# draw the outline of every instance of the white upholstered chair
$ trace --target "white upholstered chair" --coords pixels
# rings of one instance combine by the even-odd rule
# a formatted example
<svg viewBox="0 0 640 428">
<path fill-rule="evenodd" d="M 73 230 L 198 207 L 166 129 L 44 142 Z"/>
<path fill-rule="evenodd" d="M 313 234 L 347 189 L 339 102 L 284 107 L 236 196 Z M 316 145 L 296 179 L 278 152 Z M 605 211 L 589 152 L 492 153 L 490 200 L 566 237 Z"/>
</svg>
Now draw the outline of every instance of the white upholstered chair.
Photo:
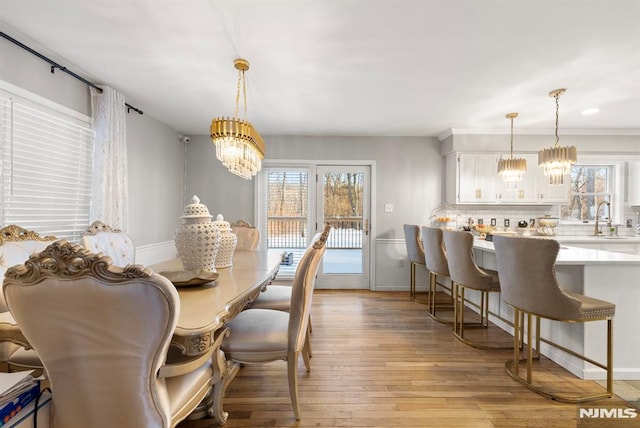
<svg viewBox="0 0 640 428">
<path fill-rule="evenodd" d="M 539 394 L 558 401 L 577 403 L 599 400 L 613 396 L 613 357 L 612 352 L 613 320 L 615 313 L 615 304 L 563 289 L 556 276 L 555 263 L 560 247 L 558 242 L 553 240 L 516 237 L 494 236 L 497 265 L 502 289 L 502 300 L 514 309 L 514 359 L 506 362 L 506 371 L 513 378 Z M 545 379 L 546 387 L 533 383 L 533 359 L 540 359 L 540 317 L 555 322 L 582 323 L 597 321 L 607 321 L 606 346 L 606 363 L 600 362 L 565 347 L 559 347 L 549 340 L 544 342 L 606 371 L 606 391 L 601 393 L 569 394 L 550 390 L 553 383 Z M 521 356 L 524 329 L 527 333 L 525 357 Z M 524 360 L 527 377 L 519 373 L 519 363 Z M 528 317 L 525 330 L 524 316 Z M 532 317 L 535 317 L 535 328 L 532 324 Z"/>
<path fill-rule="evenodd" d="M 280 285 L 274 284 L 266 287 L 250 305 L 251 309 L 270 309 L 289 312 L 291 306 L 292 286 L 286 285 Z M 303 353 L 306 360 L 312 356 L 310 337 L 312 329 L 311 319 L 309 319 L 307 337 Z M 331 227 L 328 222 L 322 232 L 316 234 L 311 241 L 311 246 L 320 238 L 323 233 L 329 234 Z"/>
<path fill-rule="evenodd" d="M 176 289 L 167 279 L 139 265 L 130 265 L 124 268 L 115 266 L 103 254 L 92 254 L 81 246 L 58 240 L 23 265 L 14 266 L 8 270 L 5 282 L 5 295 L 8 305 L 29 341 L 40 356 L 47 372 L 53 394 L 51 424 L 52 428 L 142 428 L 173 427 L 195 409 L 210 392 L 213 373 L 211 361 L 213 347 L 206 353 L 174 365 L 166 364 L 167 354 L 179 314 L 180 302 Z"/>
<path fill-rule="evenodd" d="M 102 253 L 110 257 L 116 266 L 124 266 L 135 263 L 135 246 L 133 241 L 129 235 L 119 229 L 113 228 L 99 221 L 94 221 L 86 230 L 82 235 L 80 243 L 83 247 L 94 253 Z"/>
<path fill-rule="evenodd" d="M 52 236 L 41 237 L 38 233 L 28 230 L 16 225 L 8 225 L 0 230 L 0 285 L 5 273 L 9 267 L 23 263 L 32 255 L 39 252 L 57 239 Z M 7 371 L 17 371 L 31 369 L 43 369 L 35 352 L 31 349 L 25 349 L 20 330 L 8 309 L 2 292 L 0 292 L 0 329 L 2 336 L 0 346 L 0 361 L 7 365 Z"/>
<path fill-rule="evenodd" d="M 231 334 L 223 341 L 222 348 L 227 358 L 246 365 L 255 364 L 265 364 L 280 360 L 287 360 L 289 392 L 296 421 L 301 419 L 298 397 L 298 361 L 306 341 L 309 316 L 317 271 L 325 250 L 325 244 L 328 233 L 323 233 L 305 252 L 296 269 L 292 291 L 290 313 L 269 309 L 248 309 L 242 312 L 227 324 Z M 308 359 L 303 358 L 308 372 L 310 369 Z"/>
<path fill-rule="evenodd" d="M 237 241 L 236 250 L 241 251 L 254 251 L 258 249 L 260 242 L 260 233 L 258 229 L 245 221 L 239 220 L 231 224 L 232 231 L 237 237 Z"/>
<path fill-rule="evenodd" d="M 403 226 L 407 253 L 410 265 L 410 295 L 411 299 L 420 303 L 428 303 L 425 301 L 420 301 L 416 299 L 416 269 L 418 265 L 425 266 L 425 253 L 422 241 L 420 235 L 420 229 L 419 225 L 405 224 Z"/>
</svg>

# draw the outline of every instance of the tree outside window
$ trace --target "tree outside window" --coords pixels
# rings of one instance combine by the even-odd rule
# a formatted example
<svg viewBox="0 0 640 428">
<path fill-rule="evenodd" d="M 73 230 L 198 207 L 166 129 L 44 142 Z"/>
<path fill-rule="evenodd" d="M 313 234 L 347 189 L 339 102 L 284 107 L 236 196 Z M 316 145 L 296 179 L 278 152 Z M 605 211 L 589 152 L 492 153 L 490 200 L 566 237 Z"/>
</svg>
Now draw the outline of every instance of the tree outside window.
<svg viewBox="0 0 640 428">
<path fill-rule="evenodd" d="M 570 176 L 571 180 L 570 197 L 570 203 L 561 207 L 561 219 L 571 221 L 580 221 L 584 223 L 590 222 L 595 220 L 597 207 L 599 203 L 605 201 L 612 202 L 611 188 L 612 166 L 600 165 L 574 165 L 571 170 Z M 603 217 L 610 217 L 610 210 L 609 206 L 603 206 L 600 215 Z"/>
</svg>

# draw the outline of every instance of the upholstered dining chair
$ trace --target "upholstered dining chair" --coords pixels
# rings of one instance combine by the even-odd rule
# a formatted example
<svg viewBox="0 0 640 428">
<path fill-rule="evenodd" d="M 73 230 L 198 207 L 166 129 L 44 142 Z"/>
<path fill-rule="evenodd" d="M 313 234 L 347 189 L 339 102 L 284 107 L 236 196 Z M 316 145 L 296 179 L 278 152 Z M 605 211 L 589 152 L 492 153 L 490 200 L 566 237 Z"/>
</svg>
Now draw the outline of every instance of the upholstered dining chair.
<svg viewBox="0 0 640 428">
<path fill-rule="evenodd" d="M 514 310 L 514 359 L 506 362 L 506 371 L 511 377 L 541 395 L 559 401 L 574 403 L 586 402 L 611 397 L 613 390 L 613 357 L 612 352 L 613 320 L 615 313 L 615 305 L 609 302 L 590 297 L 561 288 L 556 274 L 555 263 L 561 245 L 555 240 L 516 237 L 494 236 L 497 265 L 502 289 L 502 300 Z M 540 317 L 554 322 L 583 323 L 594 321 L 607 321 L 606 346 L 606 363 L 600 362 L 565 347 L 558 348 L 567 353 L 590 363 L 606 371 L 606 392 L 598 394 L 571 394 L 549 391 L 551 383 L 547 382 L 546 388 L 533 384 L 533 360 L 540 358 Z M 523 349 L 524 316 L 526 316 L 526 351 L 523 359 L 519 350 Z M 526 378 L 519 373 L 519 363 L 524 360 L 526 368 Z M 557 347 L 552 341 L 544 340 L 547 344 Z M 532 324 L 532 317 L 535 317 L 535 329 Z"/>
<path fill-rule="evenodd" d="M 438 276 L 446 280 L 450 277 L 446 252 L 444 246 L 443 234 L 442 229 L 438 228 L 422 226 L 421 231 L 421 237 L 425 254 L 425 262 L 427 270 L 429 274 L 429 288 L 427 309 L 430 316 L 437 321 L 448 324 L 452 324 L 452 320 L 441 318 L 438 314 L 437 309 L 453 310 L 453 299 L 452 290 L 443 283 L 438 282 Z M 451 296 L 450 301 L 446 304 L 437 303 L 436 298 L 438 286 L 444 289 L 445 293 Z"/>
<path fill-rule="evenodd" d="M 292 286 L 272 284 L 265 288 L 249 306 L 253 309 L 272 309 L 286 312 L 290 312 L 292 291 Z M 312 357 L 312 350 L 310 338 L 312 331 L 311 317 L 307 326 L 307 339 L 303 350 L 303 354 L 306 360 Z M 330 223 L 326 223 L 322 232 L 317 233 L 311 240 L 311 246 L 321 237 L 323 233 L 328 237 L 331 227 Z"/>
<path fill-rule="evenodd" d="M 239 220 L 231 224 L 232 231 L 237 237 L 236 251 L 254 251 L 258 249 L 260 242 L 260 233 L 258 229 L 247 222 L 243 220 Z"/>
<path fill-rule="evenodd" d="M 22 334 L 13 317 L 8 310 L 2 291 L 0 293 L 0 329 L 2 336 L 0 346 L 0 358 L 8 371 L 18 371 L 32 369 L 40 371 L 42 366 L 35 351 L 25 348 L 26 343 L 22 342 Z M 26 229 L 16 225 L 8 225 L 0 230 L 0 286 L 8 267 L 24 263 L 30 256 L 39 252 L 57 239 L 53 236 L 47 236 L 41 237 L 37 232 Z"/>
<path fill-rule="evenodd" d="M 135 263 L 135 246 L 133 241 L 129 235 L 121 230 L 112 227 L 98 220 L 92 223 L 85 231 L 81 237 L 80 244 L 85 248 L 94 253 L 102 253 L 110 257 L 115 265 L 123 267 L 129 264 Z"/>
<path fill-rule="evenodd" d="M 477 348 L 492 349 L 508 349 L 509 347 L 496 343 L 483 342 L 469 339 L 464 337 L 464 327 L 472 327 L 489 328 L 489 292 L 500 292 L 500 285 L 498 272 L 487 269 L 481 269 L 476 263 L 473 251 L 473 236 L 470 232 L 443 230 L 443 238 L 447 256 L 447 260 L 454 299 L 454 315 L 453 330 L 454 336 L 464 343 Z M 479 323 L 465 323 L 465 292 L 466 288 L 480 292 L 479 317 Z"/>
<path fill-rule="evenodd" d="M 242 312 L 227 324 L 230 334 L 223 342 L 222 348 L 227 358 L 242 364 L 265 364 L 280 360 L 287 360 L 289 392 L 296 421 L 301 419 L 298 396 L 298 361 L 306 341 L 309 316 L 317 271 L 324 253 L 327 234 L 323 233 L 305 252 L 297 267 L 292 288 L 291 305 L 289 313 L 270 309 L 248 309 Z M 308 372 L 310 368 L 308 360 L 303 358 Z"/>
<path fill-rule="evenodd" d="M 420 229 L 419 225 L 405 224 L 403 226 L 407 253 L 410 265 L 410 295 L 411 299 L 420 303 L 428 303 L 425 301 L 416 300 L 416 269 L 418 265 L 425 266 L 425 252 L 420 235 Z"/>
<path fill-rule="evenodd" d="M 8 305 L 27 338 L 39 355 L 47 372 L 53 396 L 50 427 L 59 428 L 100 428 L 104 427 L 139 428 L 173 427 L 201 403 L 211 390 L 213 347 L 201 355 L 172 364 L 166 364 L 167 354 L 179 314 L 180 304 L 177 290 L 167 279 L 139 265 L 117 267 L 104 254 L 94 254 L 78 245 L 58 240 L 22 265 L 14 266 L 7 271 L 4 290 Z"/>
</svg>

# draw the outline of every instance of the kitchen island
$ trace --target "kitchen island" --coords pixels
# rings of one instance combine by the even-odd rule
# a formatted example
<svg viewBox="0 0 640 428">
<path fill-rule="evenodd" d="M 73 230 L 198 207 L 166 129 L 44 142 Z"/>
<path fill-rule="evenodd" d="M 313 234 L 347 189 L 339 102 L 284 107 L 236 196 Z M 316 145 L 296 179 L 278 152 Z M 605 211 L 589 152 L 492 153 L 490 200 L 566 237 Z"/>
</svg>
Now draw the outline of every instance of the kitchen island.
<svg viewBox="0 0 640 428">
<path fill-rule="evenodd" d="M 616 307 L 614 326 L 614 380 L 640 380 L 640 256 L 620 253 L 568 246 L 562 245 L 556 263 L 556 273 L 562 288 L 614 303 Z M 606 361 L 606 322 L 564 323 L 546 320 L 541 320 L 541 336 L 559 345 L 564 346 L 586 355 L 598 361 Z M 552 346 L 542 343 L 541 353 L 582 379 L 606 379 L 606 372 L 577 358 L 562 352 Z M 489 305 L 490 319 L 493 323 L 512 334 L 513 310 L 501 300 L 499 293 L 491 293 Z M 479 266 L 489 269 L 497 270 L 495 252 L 493 243 L 477 238 L 474 242 L 474 253 Z M 475 303 L 479 302 L 479 296 L 469 292 L 469 300 Z"/>
</svg>

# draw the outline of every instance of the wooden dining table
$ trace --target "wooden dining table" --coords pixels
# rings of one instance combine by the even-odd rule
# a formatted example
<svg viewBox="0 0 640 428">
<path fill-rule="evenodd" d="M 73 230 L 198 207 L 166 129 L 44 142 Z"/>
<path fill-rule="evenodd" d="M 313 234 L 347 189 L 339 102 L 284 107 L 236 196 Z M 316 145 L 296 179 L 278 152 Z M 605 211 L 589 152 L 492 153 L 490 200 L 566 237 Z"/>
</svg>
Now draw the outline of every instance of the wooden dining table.
<svg viewBox="0 0 640 428">
<path fill-rule="evenodd" d="M 214 417 L 220 426 L 226 422 L 228 415 L 223 408 L 223 399 L 225 390 L 239 369 L 239 364 L 227 360 L 220 347 L 224 338 L 231 333 L 224 325 L 245 308 L 276 277 L 283 255 L 266 251 L 236 251 L 233 258 L 233 263 L 231 267 L 217 270 L 219 276 L 215 281 L 196 286 L 177 286 L 180 302 L 180 313 L 171 344 L 185 356 L 192 356 L 200 354 L 214 347 L 213 367 L 214 373 L 213 377 L 212 412 L 209 416 Z M 181 260 L 178 258 L 148 266 L 157 273 L 168 272 L 181 272 L 183 268 Z M 203 403 L 203 408 L 209 407 L 210 402 Z M 203 409 L 199 409 L 193 414 L 198 415 Z"/>
</svg>

